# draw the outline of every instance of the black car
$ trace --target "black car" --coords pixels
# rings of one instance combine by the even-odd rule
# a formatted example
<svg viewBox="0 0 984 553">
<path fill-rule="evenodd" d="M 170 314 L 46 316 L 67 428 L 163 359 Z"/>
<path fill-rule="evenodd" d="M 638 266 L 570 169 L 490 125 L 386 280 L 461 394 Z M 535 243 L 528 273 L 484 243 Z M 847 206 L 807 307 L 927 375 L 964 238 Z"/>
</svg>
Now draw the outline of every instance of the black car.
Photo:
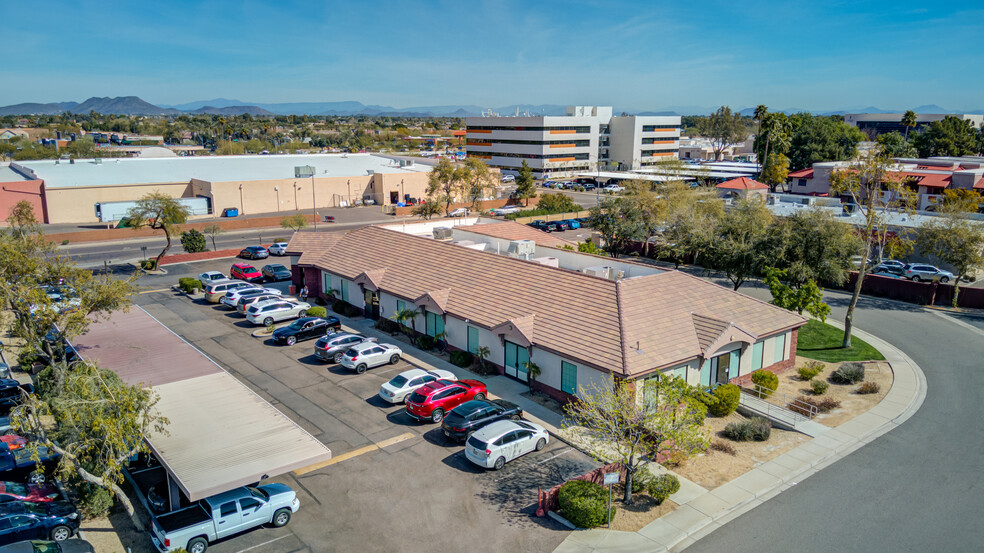
<svg viewBox="0 0 984 553">
<path fill-rule="evenodd" d="M 12 501 L 0 504 L 0 543 L 6 544 L 26 539 L 48 539 L 56 541 L 63 541 L 73 536 L 78 530 L 80 523 L 80 514 L 70 501 L 54 501 L 46 503 L 36 503 L 24 501 Z"/>
<path fill-rule="evenodd" d="M 552 222 L 548 222 L 541 220 L 534 220 L 526 225 L 544 232 L 550 232 L 555 229 L 555 224 Z"/>
<path fill-rule="evenodd" d="M 290 280 L 292 276 L 290 269 L 281 264 L 269 264 L 262 267 L 261 272 L 264 277 L 267 281 L 274 282 L 286 280 Z"/>
<path fill-rule="evenodd" d="M 15 406 L 21 402 L 24 393 L 34 394 L 34 387 L 30 384 L 22 384 L 13 379 L 0 379 L 0 413 L 7 414 Z"/>
<path fill-rule="evenodd" d="M 442 423 L 442 430 L 448 438 L 458 441 L 464 441 L 470 434 L 495 421 L 506 419 L 518 419 L 522 417 L 523 411 L 518 405 L 502 400 L 470 400 L 454 408 L 451 412 L 447 413 Z"/>
<path fill-rule="evenodd" d="M 89 542 L 81 539 L 73 539 L 58 542 L 54 541 L 34 540 L 29 540 L 21 541 L 0 547 L 0 553 L 93 553 L 96 551 Z"/>
<path fill-rule="evenodd" d="M 238 257 L 248 259 L 263 259 L 269 257 L 269 253 L 267 249 L 261 246 L 252 246 L 242 249 Z"/>
<path fill-rule="evenodd" d="M 330 333 L 337 332 L 341 327 L 339 319 L 333 315 L 326 318 L 314 317 L 305 317 L 297 319 L 289 325 L 278 329 L 274 331 L 273 336 L 274 340 L 279 344 L 293 345 L 298 342 L 314 338 L 318 338 Z"/>
<path fill-rule="evenodd" d="M 884 260 L 872 269 L 872 274 L 890 274 L 900 276 L 904 275 L 908 266 L 906 263 L 895 260 Z"/>
</svg>

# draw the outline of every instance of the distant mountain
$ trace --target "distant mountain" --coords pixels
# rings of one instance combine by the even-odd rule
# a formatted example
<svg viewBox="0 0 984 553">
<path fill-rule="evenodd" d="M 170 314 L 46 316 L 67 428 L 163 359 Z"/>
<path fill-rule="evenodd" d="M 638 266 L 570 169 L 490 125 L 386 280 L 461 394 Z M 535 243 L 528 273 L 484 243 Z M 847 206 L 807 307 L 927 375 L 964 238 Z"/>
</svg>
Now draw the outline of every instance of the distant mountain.
<svg viewBox="0 0 984 553">
<path fill-rule="evenodd" d="M 24 103 L 8 106 L 0 107 L 0 115 L 51 115 L 58 114 L 71 109 L 78 105 L 76 102 L 61 102 L 57 103 Z"/>
<path fill-rule="evenodd" d="M 249 105 L 251 104 L 239 100 L 220 98 L 210 100 L 205 100 L 176 105 L 163 105 L 162 103 L 160 107 L 177 109 L 183 111 L 191 111 L 206 107 L 212 107 L 219 108 Z"/>
<path fill-rule="evenodd" d="M 181 111 L 174 109 L 167 109 L 156 106 L 134 96 L 125 96 L 127 97 L 105 98 L 92 97 L 70 109 L 75 113 L 87 113 L 91 111 L 104 114 L 137 115 L 180 115 Z"/>
<path fill-rule="evenodd" d="M 918 113 L 941 114 L 950 113 L 954 113 L 951 111 L 934 104 L 930 104 L 917 107 L 912 110 Z"/>
<path fill-rule="evenodd" d="M 186 112 L 192 114 L 200 114 L 223 115 L 233 116 L 247 114 L 257 116 L 274 116 L 272 112 L 256 106 L 250 106 L 237 105 L 233 106 L 221 107 L 206 106 Z"/>
</svg>

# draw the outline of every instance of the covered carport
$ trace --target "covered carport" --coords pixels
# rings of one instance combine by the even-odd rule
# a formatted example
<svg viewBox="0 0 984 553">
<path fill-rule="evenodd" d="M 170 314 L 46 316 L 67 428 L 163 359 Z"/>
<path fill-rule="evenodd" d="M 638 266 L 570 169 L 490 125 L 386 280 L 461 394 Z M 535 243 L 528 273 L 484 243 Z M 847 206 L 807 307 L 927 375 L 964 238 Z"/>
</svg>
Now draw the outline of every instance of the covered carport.
<svg viewBox="0 0 984 553">
<path fill-rule="evenodd" d="M 159 397 L 156 409 L 170 420 L 165 433 L 155 433 L 146 438 L 154 455 L 166 472 L 166 498 L 169 510 L 226 491 L 330 459 L 332 454 L 327 447 L 189 343 L 170 330 L 140 307 L 134 307 L 128 312 L 115 312 L 106 320 L 93 323 L 87 333 L 75 341 L 81 355 L 116 373 L 127 383 L 150 387 Z"/>
</svg>

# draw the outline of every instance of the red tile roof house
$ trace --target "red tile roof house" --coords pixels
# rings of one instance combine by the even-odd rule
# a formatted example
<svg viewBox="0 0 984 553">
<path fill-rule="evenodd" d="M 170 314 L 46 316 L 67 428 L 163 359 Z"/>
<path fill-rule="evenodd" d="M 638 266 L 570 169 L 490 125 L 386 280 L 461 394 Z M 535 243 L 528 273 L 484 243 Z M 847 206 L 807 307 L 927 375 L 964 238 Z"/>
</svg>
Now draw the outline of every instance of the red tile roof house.
<svg viewBox="0 0 984 553">
<path fill-rule="evenodd" d="M 721 193 L 723 197 L 737 199 L 741 198 L 758 197 L 764 202 L 767 198 L 770 186 L 743 176 L 720 183 L 716 187 Z"/>
<path fill-rule="evenodd" d="M 778 373 L 794 365 L 798 329 L 807 321 L 802 316 L 681 272 L 661 270 L 641 264 L 626 273 L 640 275 L 614 280 L 427 238 L 372 225 L 348 233 L 295 233 L 288 247 L 297 286 L 306 283 L 313 297 L 324 297 L 324 290 L 337 289 L 341 299 L 364 311 L 368 317 L 392 319 L 399 310 L 416 308 L 423 313 L 416 319 L 416 330 L 431 336 L 444 331 L 450 348 L 475 352 L 479 346 L 488 347 L 500 374 L 526 381 L 525 361 L 531 360 L 541 368 L 534 387 L 565 403 L 593 383 L 605 384 L 610 376 L 636 382 L 662 373 L 682 376 L 691 384 L 709 386 L 730 381 L 748 382 L 750 373 L 760 367 Z M 553 250 L 558 257 L 584 255 L 565 250 Z M 589 256 L 588 264 L 605 263 L 605 258 Z M 495 234 L 510 235 L 515 232 L 501 227 Z"/>
</svg>

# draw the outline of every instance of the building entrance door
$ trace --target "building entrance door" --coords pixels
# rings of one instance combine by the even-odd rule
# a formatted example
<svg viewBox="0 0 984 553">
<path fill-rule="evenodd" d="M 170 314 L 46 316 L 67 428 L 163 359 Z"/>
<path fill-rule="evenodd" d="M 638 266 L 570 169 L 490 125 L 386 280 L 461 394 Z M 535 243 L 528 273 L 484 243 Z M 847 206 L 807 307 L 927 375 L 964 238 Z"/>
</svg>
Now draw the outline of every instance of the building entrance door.
<svg viewBox="0 0 984 553">
<path fill-rule="evenodd" d="M 374 320 L 378 320 L 380 316 L 379 309 L 380 309 L 378 296 L 376 292 L 371 290 L 365 290 L 364 294 L 365 306 L 365 315 Z"/>
</svg>

